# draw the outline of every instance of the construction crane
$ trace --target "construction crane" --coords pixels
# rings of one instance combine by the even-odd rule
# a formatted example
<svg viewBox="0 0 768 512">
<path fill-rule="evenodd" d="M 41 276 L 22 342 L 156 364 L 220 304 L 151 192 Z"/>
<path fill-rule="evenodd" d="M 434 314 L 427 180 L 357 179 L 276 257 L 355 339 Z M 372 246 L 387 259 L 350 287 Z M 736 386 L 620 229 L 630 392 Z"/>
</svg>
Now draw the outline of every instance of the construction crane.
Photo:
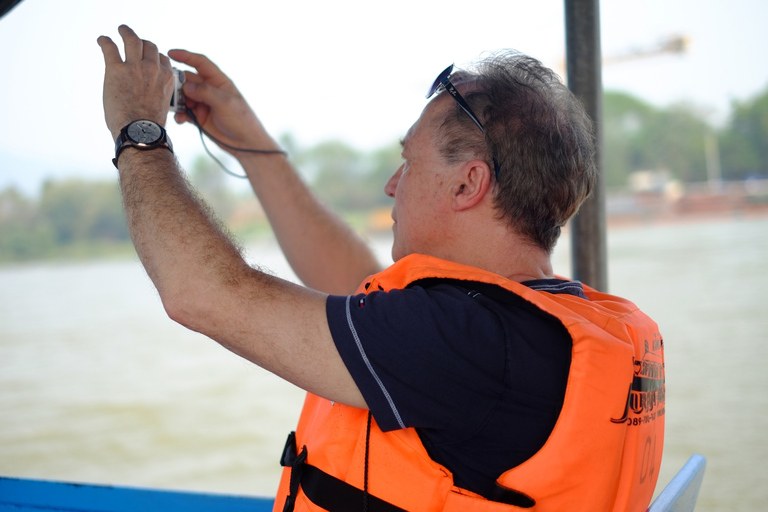
<svg viewBox="0 0 768 512">
<path fill-rule="evenodd" d="M 675 53 L 680 54 L 685 52 L 688 48 L 690 41 L 688 37 L 680 35 L 675 35 L 659 41 L 656 45 L 645 48 L 633 49 L 623 53 L 602 57 L 602 65 L 605 66 L 643 58 L 655 56 L 667 53 Z"/>
<path fill-rule="evenodd" d="M 681 54 L 686 52 L 690 44 L 690 39 L 686 36 L 678 35 L 674 35 L 661 40 L 656 44 L 645 47 L 630 49 L 624 52 L 612 55 L 603 56 L 601 60 L 602 67 L 610 66 L 630 61 L 667 54 Z M 559 62 L 556 70 L 561 77 L 565 77 L 567 72 L 565 59 L 563 57 Z"/>
</svg>

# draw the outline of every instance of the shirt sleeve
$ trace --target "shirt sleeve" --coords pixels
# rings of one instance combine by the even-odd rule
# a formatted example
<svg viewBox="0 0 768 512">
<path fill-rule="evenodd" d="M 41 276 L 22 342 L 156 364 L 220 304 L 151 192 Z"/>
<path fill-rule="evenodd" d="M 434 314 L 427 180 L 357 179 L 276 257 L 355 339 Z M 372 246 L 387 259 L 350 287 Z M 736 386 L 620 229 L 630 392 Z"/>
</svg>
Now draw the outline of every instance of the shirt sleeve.
<svg viewBox="0 0 768 512">
<path fill-rule="evenodd" d="M 438 285 L 426 288 L 416 287 L 407 289 L 348 296 L 328 296 L 326 308 L 329 325 L 336 347 L 382 430 L 386 431 L 409 427 L 426 429 L 457 425 L 455 436 L 471 435 L 481 426 L 503 395 L 507 358 L 504 331 L 496 314 L 483 306 L 463 289 L 450 285 Z"/>
</svg>

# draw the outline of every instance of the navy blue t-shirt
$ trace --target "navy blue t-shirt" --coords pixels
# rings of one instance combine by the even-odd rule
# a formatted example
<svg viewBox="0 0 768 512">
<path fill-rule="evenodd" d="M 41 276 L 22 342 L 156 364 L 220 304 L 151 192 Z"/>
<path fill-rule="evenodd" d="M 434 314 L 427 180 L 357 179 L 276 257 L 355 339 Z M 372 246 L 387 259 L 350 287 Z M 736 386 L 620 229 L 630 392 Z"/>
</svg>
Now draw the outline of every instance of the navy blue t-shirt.
<svg viewBox="0 0 768 512">
<path fill-rule="evenodd" d="M 503 472 L 524 462 L 541 448 L 551 433 L 562 407 L 571 359 L 572 338 L 560 321 L 512 293 L 494 285 L 450 280 L 426 280 L 412 284 L 408 289 L 348 296 L 328 296 L 326 308 L 331 332 L 338 350 L 382 431 L 415 427 L 430 457 L 453 472 L 455 484 L 488 497 L 495 486 L 495 481 Z M 580 283 L 553 279 L 523 282 L 531 288 L 552 293 L 568 293 L 585 298 Z"/>
</svg>

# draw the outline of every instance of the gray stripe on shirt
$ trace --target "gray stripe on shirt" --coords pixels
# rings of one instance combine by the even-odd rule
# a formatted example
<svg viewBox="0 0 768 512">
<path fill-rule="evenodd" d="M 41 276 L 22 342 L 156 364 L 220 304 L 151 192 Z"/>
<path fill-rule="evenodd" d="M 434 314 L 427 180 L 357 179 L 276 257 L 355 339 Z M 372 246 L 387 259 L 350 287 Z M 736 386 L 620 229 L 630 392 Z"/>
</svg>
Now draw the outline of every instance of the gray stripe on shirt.
<svg viewBox="0 0 768 512">
<path fill-rule="evenodd" d="M 373 368 L 365 352 L 352 321 L 350 308 L 351 296 L 346 296 L 346 313 L 348 324 L 362 358 L 368 369 L 382 391 L 398 423 L 401 428 L 406 428 L 390 395 Z"/>
</svg>

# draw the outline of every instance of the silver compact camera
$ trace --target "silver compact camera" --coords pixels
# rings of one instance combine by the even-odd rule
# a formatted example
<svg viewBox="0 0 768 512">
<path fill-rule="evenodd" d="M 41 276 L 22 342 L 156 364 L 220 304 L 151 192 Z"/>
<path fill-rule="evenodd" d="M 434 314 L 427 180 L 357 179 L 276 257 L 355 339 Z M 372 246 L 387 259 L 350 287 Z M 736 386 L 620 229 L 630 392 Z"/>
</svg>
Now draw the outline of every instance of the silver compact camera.
<svg viewBox="0 0 768 512">
<path fill-rule="evenodd" d="M 185 99 L 182 88 L 185 81 L 185 72 L 176 68 L 172 68 L 174 79 L 174 91 L 171 100 L 170 107 L 170 111 L 175 112 L 185 112 L 186 110 Z"/>
</svg>

